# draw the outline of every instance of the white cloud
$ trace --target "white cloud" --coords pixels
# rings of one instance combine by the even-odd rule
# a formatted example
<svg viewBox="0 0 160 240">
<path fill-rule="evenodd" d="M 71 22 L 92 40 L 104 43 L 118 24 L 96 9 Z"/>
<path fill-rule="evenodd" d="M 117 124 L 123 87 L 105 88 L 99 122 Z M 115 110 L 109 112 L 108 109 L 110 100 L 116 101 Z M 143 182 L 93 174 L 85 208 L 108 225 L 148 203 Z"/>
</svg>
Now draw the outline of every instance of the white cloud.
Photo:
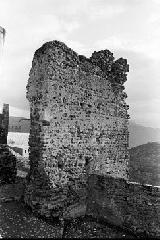
<svg viewBox="0 0 160 240">
<path fill-rule="evenodd" d="M 128 45 L 128 42 L 124 40 L 121 40 L 119 37 L 113 36 L 110 37 L 106 38 L 108 39 L 99 40 L 94 44 L 95 48 L 102 49 L 107 49 L 105 48 L 110 49 L 127 49 L 124 47 Z"/>
<path fill-rule="evenodd" d="M 77 22 L 76 21 L 72 22 L 63 21 L 62 24 L 63 30 L 64 28 L 67 32 L 68 33 L 69 33 L 78 28 L 79 28 L 80 24 Z"/>
<path fill-rule="evenodd" d="M 124 7 L 120 6 L 114 6 L 110 5 L 103 7 L 105 6 L 98 6 L 97 8 L 97 5 L 92 7 L 90 12 L 89 17 L 92 20 L 96 20 L 102 18 L 104 19 L 114 17 L 119 14 L 123 12 L 125 9 Z"/>
<path fill-rule="evenodd" d="M 151 15 L 148 20 L 151 24 L 156 22 L 160 20 L 160 16 L 159 13 L 155 13 L 151 14 Z"/>
<path fill-rule="evenodd" d="M 64 0 L 63 2 L 62 0 L 60 7 L 59 5 L 59 10 L 61 14 L 62 14 L 62 13 L 71 17 L 73 16 L 80 15 L 80 14 L 88 12 L 88 7 L 89 9 L 90 4 L 92 4 L 92 0 L 80 0 L 82 1 L 68 0 L 66 3 L 66 0 Z"/>
<path fill-rule="evenodd" d="M 10 116 L 12 116 L 23 117 L 30 118 L 30 112 L 26 110 L 21 109 L 10 106 L 9 108 L 9 112 Z"/>
<path fill-rule="evenodd" d="M 27 82 L 34 52 L 38 48 L 45 42 L 56 39 L 64 42 L 70 47 L 78 53 L 89 56 L 93 50 L 110 49 L 113 53 L 120 52 L 119 57 L 127 57 L 130 65 L 130 70 L 126 87 L 132 111 L 132 116 L 137 115 L 137 119 L 148 114 L 151 123 L 154 117 L 158 123 L 158 117 L 159 117 L 157 109 L 159 102 L 153 101 L 153 97 L 159 100 L 160 82 L 159 84 L 160 72 L 159 68 L 160 56 L 160 18 L 160 0 L 90 0 L 9 0 L 0 0 L 0 7 L 1 11 L 0 18 L 0 22 L 1 26 L 6 28 L 7 32 L 3 55 L 3 62 L 1 62 L 0 71 L 3 63 L 3 72 L 0 72 L 1 83 L 0 94 L 0 98 L 1 102 L 6 102 L 10 104 L 11 109 L 14 108 L 14 113 L 16 114 L 15 108 L 28 109 L 28 103 L 25 97 L 26 93 L 25 87 Z M 149 112 L 146 114 L 146 107 L 150 100 L 152 103 L 149 108 Z M 22 110 L 16 110 L 18 114 Z"/>
<path fill-rule="evenodd" d="M 160 5 L 160 1 L 158 0 L 150 0 L 154 2 L 152 3 L 155 3 L 159 5 Z"/>
<path fill-rule="evenodd" d="M 131 116 L 135 116 L 131 119 L 133 120 L 136 120 L 136 122 L 141 124 L 145 126 L 148 126 L 156 128 L 160 128 L 160 112 L 159 107 L 160 99 L 156 99 L 157 103 L 156 104 L 155 100 L 144 102 L 133 102 L 131 103 L 132 109 L 131 107 L 129 113 L 130 111 Z M 142 113 L 143 111 L 143 115 Z"/>
<path fill-rule="evenodd" d="M 72 0 L 68 0 L 67 2 L 62 0 L 61 3 L 61 5 L 58 4 L 57 9 L 57 15 L 62 14 L 65 16 L 66 16 L 71 19 L 75 18 L 80 20 L 83 21 L 83 18 L 86 18 L 90 20 L 94 20 L 104 18 L 109 18 L 119 14 L 120 13 L 122 13 L 125 9 L 125 5 L 123 5 L 123 6 L 119 4 L 115 5 L 113 2 L 113 1 L 93 0 L 82 0 L 78 1 Z"/>
<path fill-rule="evenodd" d="M 27 5 L 30 9 L 31 2 L 24 1 L 24 5 L 17 1 L 18 5 L 13 5 L 12 11 L 17 14 L 13 14 L 14 20 L 10 22 L 10 16 L 1 14 L 0 21 L 3 15 L 3 19 L 7 32 L 6 39 L 3 51 L 3 62 L 1 62 L 1 66 L 3 66 L 3 73 L 1 68 L 1 81 L 0 96 L 1 102 L 5 102 L 9 103 L 13 107 L 17 107 L 22 108 L 27 106 L 26 93 L 26 86 L 34 52 L 38 48 L 47 41 L 58 40 L 63 40 L 67 39 L 67 35 L 75 29 L 79 27 L 79 25 L 76 21 L 72 21 L 59 18 L 55 15 L 50 13 L 44 13 L 43 11 L 37 12 L 31 17 L 31 12 L 27 13 L 28 10 Z M 11 7 L 8 0 L 2 7 L 9 13 L 11 11 Z M 40 1 L 40 4 L 44 3 L 44 1 Z M 17 110 L 17 114 L 20 110 Z"/>
<path fill-rule="evenodd" d="M 154 38 L 150 36 L 151 37 L 146 38 L 146 42 L 142 40 L 138 39 L 134 39 L 124 38 L 120 36 L 113 36 L 109 37 L 107 39 L 99 40 L 94 44 L 95 48 L 100 49 L 110 49 L 113 51 L 118 49 L 119 50 L 130 50 L 138 53 L 142 53 L 156 60 L 156 59 L 159 60 L 160 58 L 160 53 L 159 55 L 160 47 L 160 38 Z"/>
</svg>

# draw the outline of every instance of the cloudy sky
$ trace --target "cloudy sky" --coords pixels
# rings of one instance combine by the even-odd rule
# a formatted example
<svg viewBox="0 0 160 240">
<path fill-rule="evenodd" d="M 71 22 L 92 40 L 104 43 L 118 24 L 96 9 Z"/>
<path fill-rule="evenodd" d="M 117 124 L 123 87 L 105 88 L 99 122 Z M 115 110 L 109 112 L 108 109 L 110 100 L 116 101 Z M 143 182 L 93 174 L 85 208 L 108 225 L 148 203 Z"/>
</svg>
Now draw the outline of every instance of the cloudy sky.
<svg viewBox="0 0 160 240">
<path fill-rule="evenodd" d="M 128 80 L 125 85 L 128 97 L 127 101 L 130 106 L 129 112 L 131 119 L 145 126 L 160 127 L 160 43 L 160 0 L 0 0 L 0 26 L 4 27 L 7 33 L 4 46 L 0 48 L 0 106 L 4 103 L 10 103 L 10 115 L 29 117 L 29 105 L 26 99 L 26 86 L 33 56 L 35 50 L 47 41 L 56 39 L 64 42 L 79 54 L 83 54 L 89 57 L 94 50 L 108 49 L 114 53 L 115 58 L 123 57 L 128 59 L 130 67 L 130 71 L 128 75 Z"/>
</svg>

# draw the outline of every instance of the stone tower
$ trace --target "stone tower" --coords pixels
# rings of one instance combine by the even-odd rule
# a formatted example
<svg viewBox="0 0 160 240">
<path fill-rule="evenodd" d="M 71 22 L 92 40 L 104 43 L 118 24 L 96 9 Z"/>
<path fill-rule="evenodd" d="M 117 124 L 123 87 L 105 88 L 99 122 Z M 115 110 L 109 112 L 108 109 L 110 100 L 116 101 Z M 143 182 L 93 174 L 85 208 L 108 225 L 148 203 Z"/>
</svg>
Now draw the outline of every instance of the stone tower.
<svg viewBox="0 0 160 240">
<path fill-rule="evenodd" d="M 29 143 L 30 153 L 30 172 L 28 176 L 28 183 L 25 197 L 25 201 L 35 210 L 41 214 L 54 216 L 59 213 L 60 209 L 71 206 L 74 203 L 85 199 L 86 180 L 89 174 L 108 175 L 117 178 L 128 178 L 128 121 L 129 115 L 127 114 L 128 106 L 125 101 L 126 95 L 123 85 L 127 78 L 128 66 L 127 61 L 121 58 L 115 61 L 112 53 L 107 50 L 96 52 L 89 58 L 79 55 L 69 48 L 63 43 L 56 41 L 46 43 L 39 49 L 35 53 L 29 77 L 27 88 L 27 98 L 30 104 L 30 115 L 31 123 Z"/>
<path fill-rule="evenodd" d="M 0 42 L 2 39 L 3 44 L 4 43 L 6 32 L 6 30 L 0 26 Z"/>
<path fill-rule="evenodd" d="M 3 104 L 3 111 L 1 115 L 0 113 L 0 144 L 7 144 L 8 127 L 9 123 L 9 104 Z M 5 29 L 0 26 L 0 58 L 1 60 L 2 50 L 1 46 L 3 45 L 5 38 L 5 33 L 6 33 Z"/>
<path fill-rule="evenodd" d="M 3 111 L 1 115 L 0 113 L 0 144 L 7 144 L 8 127 L 9 123 L 9 104 L 3 104 Z"/>
</svg>

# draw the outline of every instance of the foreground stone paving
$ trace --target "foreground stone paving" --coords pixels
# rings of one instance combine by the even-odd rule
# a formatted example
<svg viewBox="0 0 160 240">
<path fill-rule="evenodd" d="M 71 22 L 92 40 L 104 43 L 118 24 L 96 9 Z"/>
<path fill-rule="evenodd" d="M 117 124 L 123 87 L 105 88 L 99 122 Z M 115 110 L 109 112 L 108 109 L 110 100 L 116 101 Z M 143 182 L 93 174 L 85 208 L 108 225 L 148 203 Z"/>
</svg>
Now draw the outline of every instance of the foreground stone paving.
<svg viewBox="0 0 160 240">
<path fill-rule="evenodd" d="M 86 219 L 81 218 L 76 221 L 73 221 L 67 224 L 66 225 L 66 226 L 63 237 L 66 238 L 131 238 L 131 239 L 136 237 L 133 234 L 123 231 L 122 230 L 115 227 L 100 223 L 99 223 L 92 219 L 84 218 Z"/>
<path fill-rule="evenodd" d="M 134 236 L 114 227 L 109 225 L 96 222 L 94 219 L 87 217 L 82 218 L 78 218 L 71 220 L 65 220 L 63 227 L 58 220 L 47 221 L 34 215 L 28 207 L 22 201 L 24 190 L 23 184 L 24 180 L 22 179 L 13 184 L 6 184 L 0 186 L 0 238 L 55 238 L 97 238 L 117 238 L 121 237 L 124 238 L 128 237 L 133 238 Z"/>
<path fill-rule="evenodd" d="M 21 178 L 17 178 L 16 184 L 6 184 L 0 186 L 0 238 L 43 238 L 41 237 L 50 238 L 112 238 L 134 238 L 133 234 L 125 232 L 125 231 L 119 228 L 119 229 L 106 223 L 98 222 L 94 218 L 90 217 L 84 217 L 67 220 L 65 220 L 63 226 L 58 219 L 51 220 L 43 219 L 38 216 L 34 215 L 30 209 L 23 203 L 24 185 L 25 179 Z"/>
<path fill-rule="evenodd" d="M 22 203 L 13 201 L 11 202 L 6 202 L 0 203 L 0 234 L 1 238 L 40 238 L 44 237 L 49 238 L 57 238 L 61 236 L 60 225 L 59 227 L 57 223 L 53 226 L 50 225 L 40 219 L 36 218 L 30 211 L 26 209 Z"/>
<path fill-rule="evenodd" d="M 64 232 L 62 229 L 59 222 L 53 222 L 50 224 L 34 216 L 31 211 L 26 208 L 23 203 L 18 202 L 14 201 L 9 201 L 11 202 L 6 202 L 0 203 L 0 237 L 3 238 L 57 238 L 61 238 L 63 233 L 63 238 L 125 238 L 129 237 L 130 238 L 134 238 L 133 234 L 125 233 L 124 231 L 116 229 L 115 227 L 108 226 L 88 220 L 84 219 L 79 220 L 75 221 L 66 222 Z"/>
</svg>

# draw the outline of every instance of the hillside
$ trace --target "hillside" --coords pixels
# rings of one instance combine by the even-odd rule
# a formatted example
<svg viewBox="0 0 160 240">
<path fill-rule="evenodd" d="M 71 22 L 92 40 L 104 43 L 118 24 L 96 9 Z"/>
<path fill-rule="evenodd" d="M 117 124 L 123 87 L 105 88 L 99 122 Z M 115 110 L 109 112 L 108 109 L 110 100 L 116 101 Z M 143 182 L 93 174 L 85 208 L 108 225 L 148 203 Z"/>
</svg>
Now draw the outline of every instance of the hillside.
<svg viewBox="0 0 160 240">
<path fill-rule="evenodd" d="M 23 117 L 18 117 L 10 116 L 9 119 L 9 132 L 16 132 L 29 133 L 30 127 L 30 119 L 27 119 Z"/>
<path fill-rule="evenodd" d="M 130 149 L 130 162 L 129 166 L 130 170 L 129 173 L 130 177 L 130 181 L 139 182 L 143 184 L 149 184 L 157 186 L 160 185 L 160 143 L 154 142 L 149 142 L 151 143 L 144 144 Z"/>
<path fill-rule="evenodd" d="M 141 125 L 135 123 L 131 121 L 130 120 L 129 127 L 129 134 L 130 132 L 129 139 L 129 146 L 130 148 L 143 144 L 150 142 L 160 142 L 160 129 L 156 128 L 149 127 L 145 127 Z"/>
<path fill-rule="evenodd" d="M 9 124 L 13 124 L 14 125 L 18 124 L 19 120 L 24 119 L 26 119 L 24 117 L 20 117 L 10 116 L 9 119 Z"/>
</svg>

